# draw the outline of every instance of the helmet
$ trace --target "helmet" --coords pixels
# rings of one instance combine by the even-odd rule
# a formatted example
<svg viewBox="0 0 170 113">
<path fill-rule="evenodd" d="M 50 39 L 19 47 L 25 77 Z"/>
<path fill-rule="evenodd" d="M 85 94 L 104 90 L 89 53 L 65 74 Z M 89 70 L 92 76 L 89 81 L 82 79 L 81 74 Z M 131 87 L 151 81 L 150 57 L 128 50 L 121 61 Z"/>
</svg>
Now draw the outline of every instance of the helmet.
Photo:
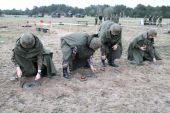
<svg viewBox="0 0 170 113">
<path fill-rule="evenodd" d="M 110 30 L 113 34 L 113 32 L 116 33 L 120 33 L 121 31 L 121 26 L 119 24 L 115 23 L 114 24 L 110 26 Z"/>
<path fill-rule="evenodd" d="M 25 33 L 21 36 L 20 41 L 20 43 L 22 47 L 27 48 L 32 48 L 35 44 L 35 39 L 33 35 L 34 34 L 29 33 Z"/>
<path fill-rule="evenodd" d="M 151 35 L 154 36 L 152 35 L 157 36 L 157 31 L 155 29 L 151 29 L 149 30 L 148 31 L 148 35 L 151 36 Z"/>
<path fill-rule="evenodd" d="M 94 50 L 98 50 L 96 49 L 100 48 L 101 44 L 101 42 L 100 38 L 93 38 L 90 43 L 89 47 L 93 49 Z"/>
</svg>

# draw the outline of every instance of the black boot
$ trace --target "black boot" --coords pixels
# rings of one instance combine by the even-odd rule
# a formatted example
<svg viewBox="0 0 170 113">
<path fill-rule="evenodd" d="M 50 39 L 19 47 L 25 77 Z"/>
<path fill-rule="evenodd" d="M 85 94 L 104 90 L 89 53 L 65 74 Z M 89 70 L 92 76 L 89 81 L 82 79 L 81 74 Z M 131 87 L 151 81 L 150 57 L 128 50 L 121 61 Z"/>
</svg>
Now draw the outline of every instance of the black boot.
<svg viewBox="0 0 170 113">
<path fill-rule="evenodd" d="M 68 72 L 68 67 L 64 67 L 66 68 L 63 68 L 63 77 L 67 79 L 70 79 L 71 78 L 69 73 Z"/>
<path fill-rule="evenodd" d="M 104 67 L 106 67 L 106 65 L 105 60 L 101 60 L 103 68 Z"/>
<path fill-rule="evenodd" d="M 118 65 L 114 63 L 114 61 L 110 62 L 109 61 L 109 65 L 113 67 L 120 67 Z"/>
</svg>

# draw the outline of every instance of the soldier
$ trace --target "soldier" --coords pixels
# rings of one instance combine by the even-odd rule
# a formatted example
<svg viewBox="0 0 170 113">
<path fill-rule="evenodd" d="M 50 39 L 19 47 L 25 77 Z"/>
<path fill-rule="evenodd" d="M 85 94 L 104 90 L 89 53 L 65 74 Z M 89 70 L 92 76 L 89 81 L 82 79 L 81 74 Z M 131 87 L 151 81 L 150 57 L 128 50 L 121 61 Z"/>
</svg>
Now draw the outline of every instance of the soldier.
<svg viewBox="0 0 170 113">
<path fill-rule="evenodd" d="M 145 14 L 144 21 L 144 25 L 145 25 L 149 24 L 147 22 L 147 16 Z"/>
<path fill-rule="evenodd" d="M 97 25 L 98 21 L 98 16 L 96 14 L 95 19 L 95 25 Z"/>
<path fill-rule="evenodd" d="M 99 15 L 99 25 L 103 23 L 102 22 L 103 16 L 101 15 Z"/>
<path fill-rule="evenodd" d="M 152 29 L 148 30 L 147 32 L 143 33 L 135 38 L 130 44 L 128 50 L 128 59 L 130 63 L 135 64 L 141 64 L 146 60 L 156 63 L 156 60 L 161 60 L 161 58 L 159 54 L 155 48 L 154 45 L 154 39 L 157 35 L 157 34 L 156 30 Z"/>
<path fill-rule="evenodd" d="M 101 49 L 101 60 L 104 67 L 106 66 L 105 63 L 106 58 L 108 60 L 109 65 L 114 67 L 118 67 L 119 66 L 114 63 L 115 59 L 117 59 L 121 57 L 122 53 L 122 49 L 121 36 L 121 32 L 122 30 L 120 25 L 111 21 L 107 20 L 109 21 L 105 21 L 101 26 L 99 30 L 99 36 L 101 39 L 102 44 Z"/>
<path fill-rule="evenodd" d="M 117 13 L 115 19 L 117 19 L 113 22 L 118 23 L 119 23 L 119 15 Z"/>
<path fill-rule="evenodd" d="M 86 33 L 82 32 L 77 32 L 65 36 L 61 38 L 61 48 L 63 55 L 63 77 L 69 79 L 70 79 L 71 75 L 70 77 L 69 68 L 72 71 L 77 69 L 78 68 L 86 66 L 90 67 L 93 72 L 96 70 L 93 65 L 92 58 L 93 53 L 101 46 L 101 42 L 99 38 L 94 35 L 90 35 Z"/>
<path fill-rule="evenodd" d="M 160 16 L 157 20 L 157 26 L 163 27 L 162 26 L 162 16 Z"/>
<path fill-rule="evenodd" d="M 16 68 L 17 77 L 19 78 L 24 76 L 28 77 L 31 76 L 35 76 L 35 80 L 39 80 L 41 77 L 42 76 L 50 76 L 55 75 L 57 71 L 56 70 L 54 65 L 52 61 L 52 52 L 48 51 L 44 49 L 42 44 L 38 37 L 30 33 L 24 33 L 16 42 L 16 44 L 13 50 L 12 61 L 15 64 Z"/>
<path fill-rule="evenodd" d="M 152 25 L 152 15 L 150 15 L 149 18 L 149 25 Z"/>
</svg>

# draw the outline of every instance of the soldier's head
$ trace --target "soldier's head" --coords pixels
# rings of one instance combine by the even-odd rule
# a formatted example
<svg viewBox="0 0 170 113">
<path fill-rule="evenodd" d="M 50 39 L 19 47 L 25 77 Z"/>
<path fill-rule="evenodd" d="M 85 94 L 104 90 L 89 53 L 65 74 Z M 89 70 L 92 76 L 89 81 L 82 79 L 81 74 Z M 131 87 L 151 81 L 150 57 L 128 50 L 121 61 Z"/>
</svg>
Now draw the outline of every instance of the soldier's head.
<svg viewBox="0 0 170 113">
<path fill-rule="evenodd" d="M 151 29 L 149 30 L 148 31 L 148 38 L 155 38 L 157 35 L 157 31 L 155 29 Z"/>
<path fill-rule="evenodd" d="M 96 50 L 101 47 L 101 42 L 100 38 L 98 38 L 94 37 L 91 41 L 89 47 L 93 49 L 94 50 Z"/>
<path fill-rule="evenodd" d="M 110 31 L 113 36 L 116 36 L 120 34 L 121 32 L 121 26 L 119 24 L 115 23 L 114 24 L 110 26 Z"/>
<path fill-rule="evenodd" d="M 35 44 L 35 39 L 33 35 L 34 34 L 29 33 L 25 33 L 21 36 L 20 41 L 20 43 L 23 48 L 32 48 Z"/>
</svg>

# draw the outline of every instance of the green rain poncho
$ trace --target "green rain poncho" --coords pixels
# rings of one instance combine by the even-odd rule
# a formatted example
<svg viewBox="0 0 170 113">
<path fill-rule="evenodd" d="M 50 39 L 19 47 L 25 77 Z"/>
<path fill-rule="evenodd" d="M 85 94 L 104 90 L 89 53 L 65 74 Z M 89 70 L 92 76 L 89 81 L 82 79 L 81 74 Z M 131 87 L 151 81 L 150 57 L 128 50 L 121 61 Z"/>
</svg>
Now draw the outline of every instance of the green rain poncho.
<svg viewBox="0 0 170 113">
<path fill-rule="evenodd" d="M 27 49 L 22 47 L 20 43 L 20 42 L 19 38 L 16 43 L 15 48 L 13 50 L 13 57 L 12 59 L 14 60 L 15 64 L 19 65 L 23 73 L 23 75 L 27 76 L 31 76 L 36 75 L 37 71 L 38 56 L 42 55 L 42 66 L 46 68 L 45 70 L 45 72 L 47 75 L 48 76 L 55 75 L 57 71 L 56 70 L 54 65 L 52 61 L 52 52 L 49 51 L 44 49 L 42 44 L 40 40 L 35 36 L 34 35 L 35 40 L 35 44 L 33 48 L 28 49 L 27 47 Z M 43 71 L 44 73 L 44 70 L 42 70 Z"/>
</svg>

